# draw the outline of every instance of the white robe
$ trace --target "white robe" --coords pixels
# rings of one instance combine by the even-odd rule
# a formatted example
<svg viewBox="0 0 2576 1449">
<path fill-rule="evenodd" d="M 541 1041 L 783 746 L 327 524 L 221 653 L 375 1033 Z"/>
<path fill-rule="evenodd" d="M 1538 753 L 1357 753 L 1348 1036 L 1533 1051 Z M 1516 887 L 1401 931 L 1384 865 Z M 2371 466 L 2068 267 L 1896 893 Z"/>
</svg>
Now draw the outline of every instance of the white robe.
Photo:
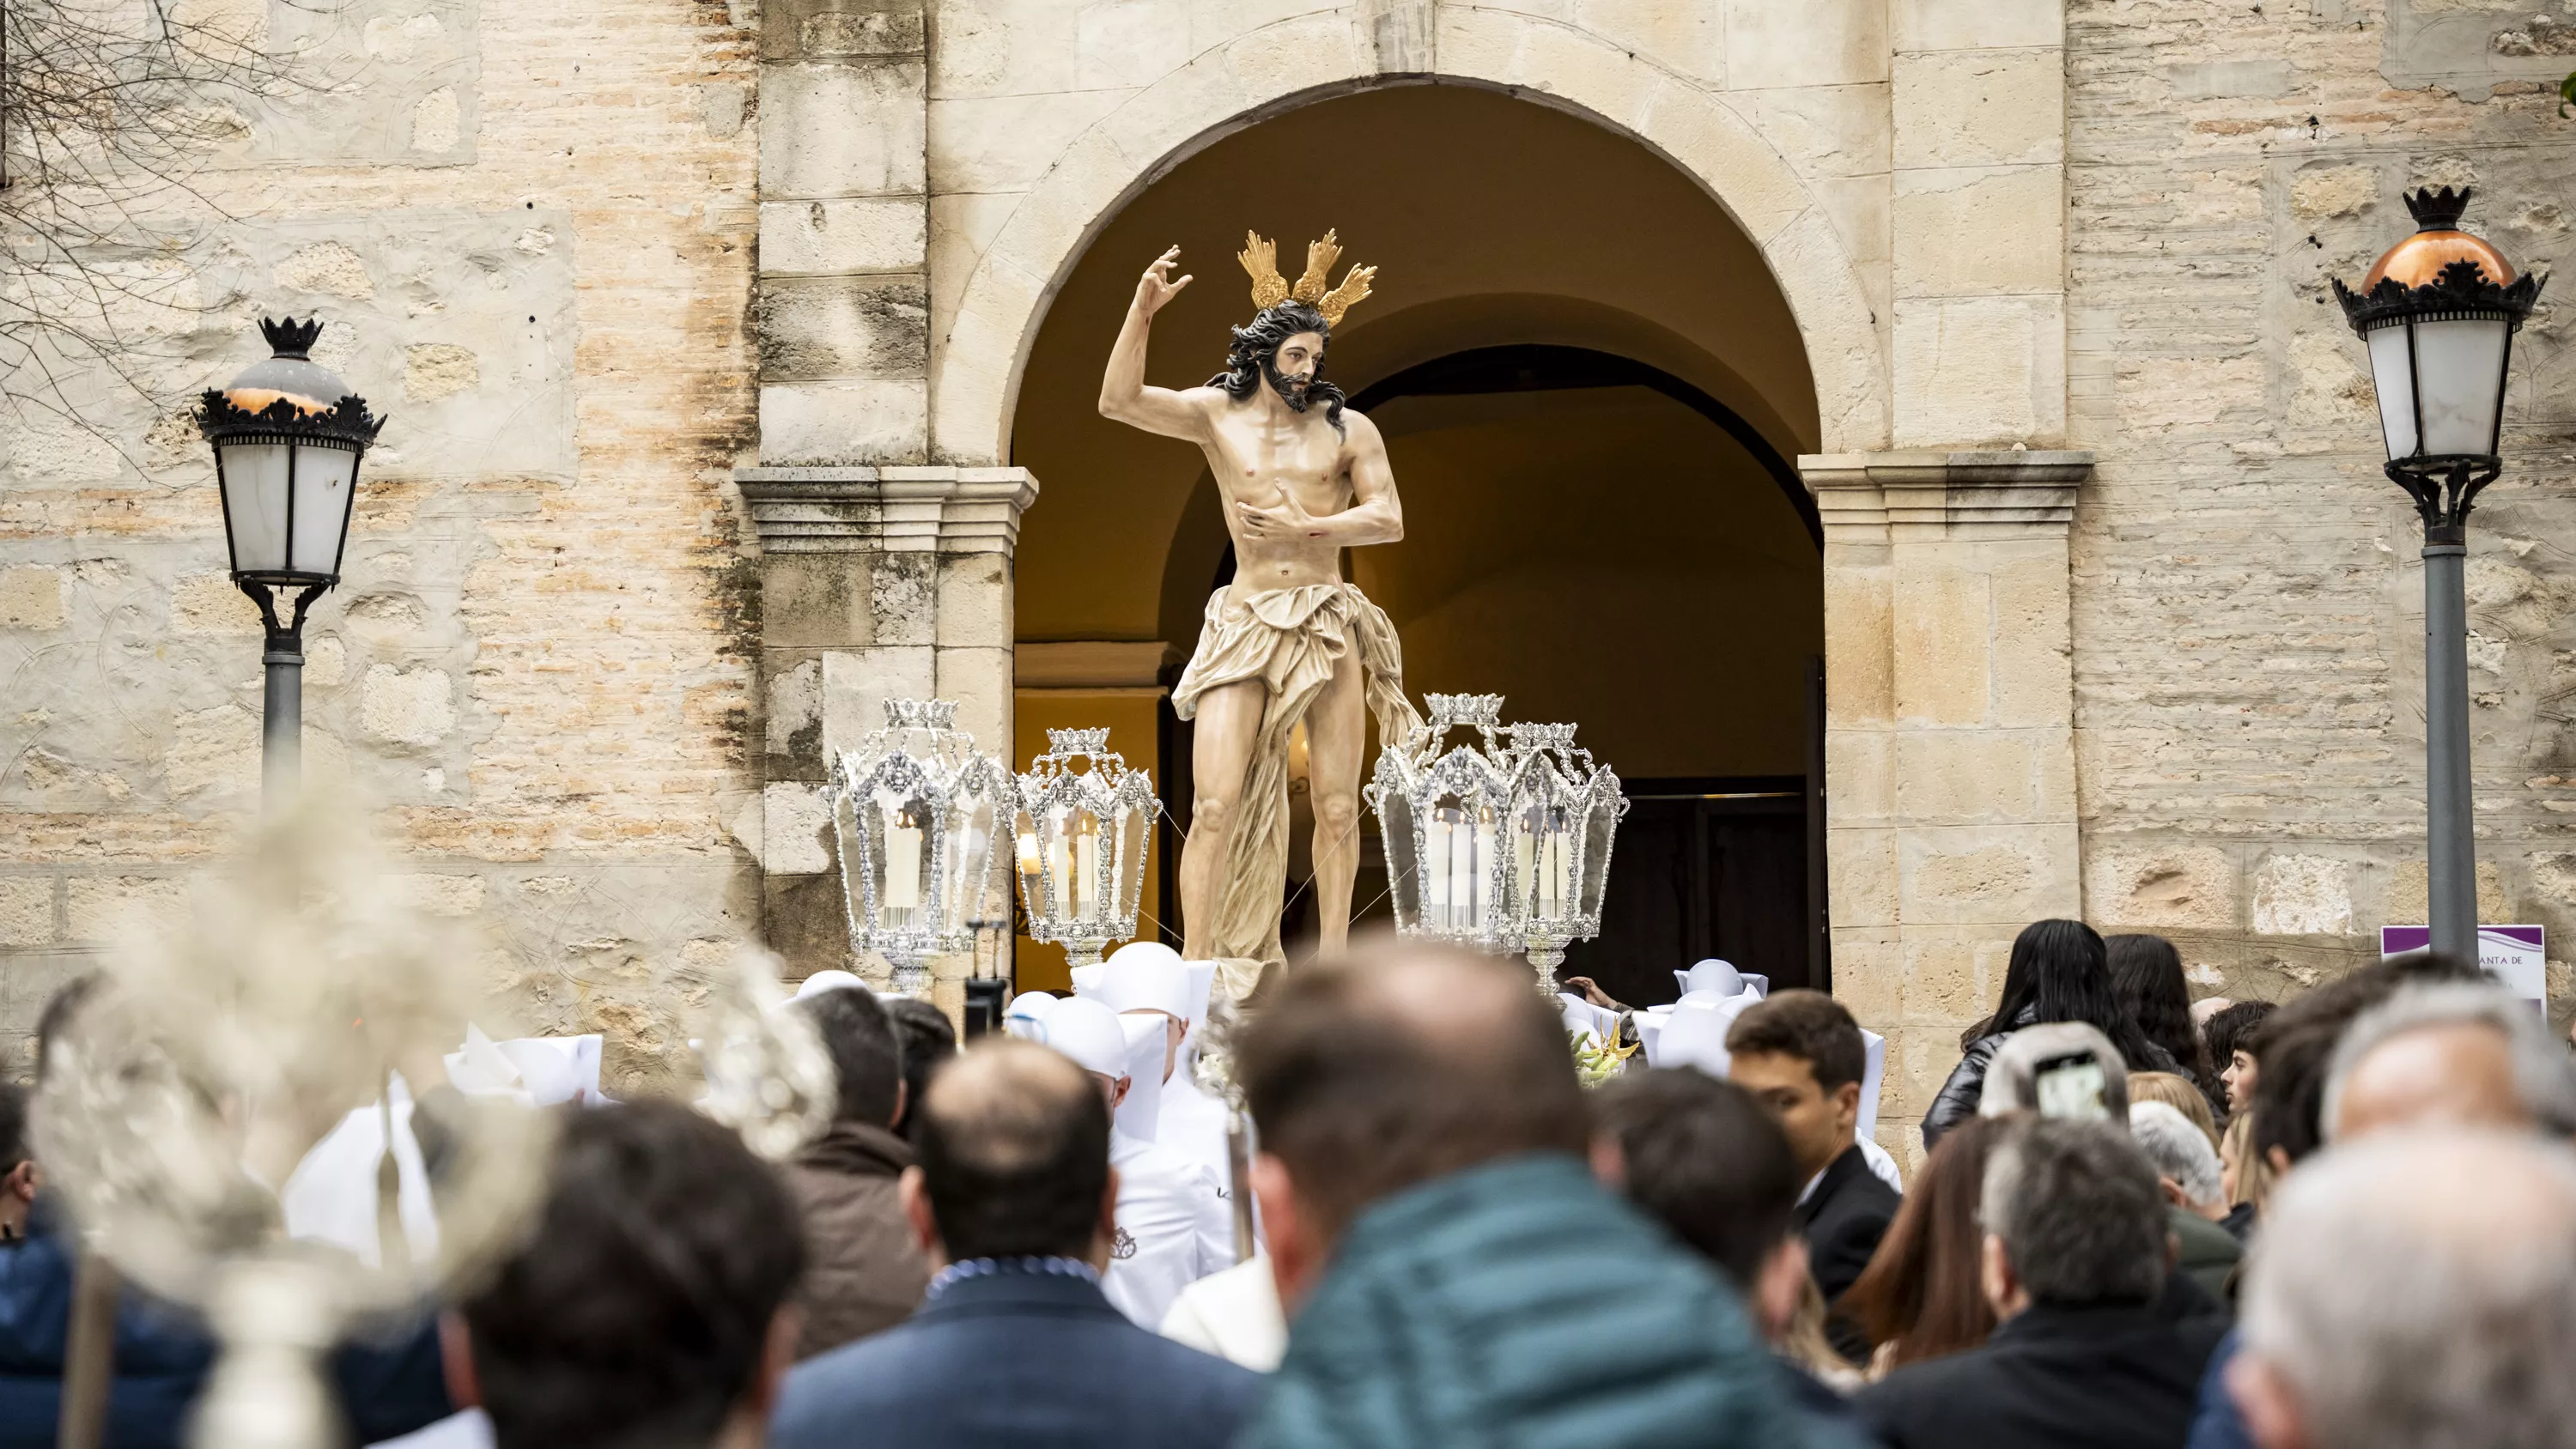
<svg viewBox="0 0 2576 1449">
<path fill-rule="evenodd" d="M 1180 1296 L 1159 1330 L 1165 1337 L 1264 1374 L 1276 1369 L 1286 1348 L 1287 1330 L 1270 1259 L 1264 1253 L 1189 1286 Z"/>
<path fill-rule="evenodd" d="M 1230 1184 L 1231 1175 L 1228 1144 L 1230 1115 L 1224 1102 L 1202 1090 L 1188 1074 L 1186 1060 L 1163 1085 L 1155 1141 L 1207 1167 L 1221 1184 Z"/>
<path fill-rule="evenodd" d="M 1219 1179 L 1203 1165 L 1172 1149 L 1113 1131 L 1110 1160 L 1120 1177 L 1115 1215 L 1118 1231 L 1101 1288 L 1111 1303 L 1140 1327 L 1157 1331 L 1183 1287 L 1233 1264 L 1231 1213 Z"/>
</svg>

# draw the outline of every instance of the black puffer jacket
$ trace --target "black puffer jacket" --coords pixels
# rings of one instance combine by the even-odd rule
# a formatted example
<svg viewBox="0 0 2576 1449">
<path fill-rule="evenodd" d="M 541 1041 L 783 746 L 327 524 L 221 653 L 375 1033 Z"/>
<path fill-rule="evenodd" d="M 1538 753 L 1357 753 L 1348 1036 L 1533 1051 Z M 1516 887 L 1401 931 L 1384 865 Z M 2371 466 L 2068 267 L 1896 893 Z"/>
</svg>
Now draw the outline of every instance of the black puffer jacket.
<svg viewBox="0 0 2576 1449">
<path fill-rule="evenodd" d="M 1927 1153 L 1936 1146 L 1941 1136 L 1961 1121 L 1978 1115 L 1985 1078 L 1995 1054 L 2016 1029 L 2036 1024 L 2034 1011 L 2026 1007 L 2018 1016 L 2012 1030 L 1991 1032 L 1967 1042 L 1960 1062 L 1951 1073 L 1923 1118 L 1921 1129 Z M 2127 1064 L 2129 1071 L 2183 1072 L 2167 1052 L 2149 1042 L 2147 1058 Z"/>
</svg>

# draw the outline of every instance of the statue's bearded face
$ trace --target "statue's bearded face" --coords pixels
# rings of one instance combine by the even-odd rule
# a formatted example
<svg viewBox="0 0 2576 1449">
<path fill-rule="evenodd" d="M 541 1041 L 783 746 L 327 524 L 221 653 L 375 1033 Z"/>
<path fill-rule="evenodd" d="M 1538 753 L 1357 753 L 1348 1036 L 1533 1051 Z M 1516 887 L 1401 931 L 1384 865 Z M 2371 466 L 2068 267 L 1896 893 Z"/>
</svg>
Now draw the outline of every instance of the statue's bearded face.
<svg viewBox="0 0 2576 1449">
<path fill-rule="evenodd" d="M 1262 363 L 1263 373 L 1270 386 L 1293 411 L 1302 412 L 1308 408 L 1310 390 L 1318 374 L 1325 341 L 1318 333 L 1306 332 L 1291 335 Z"/>
</svg>

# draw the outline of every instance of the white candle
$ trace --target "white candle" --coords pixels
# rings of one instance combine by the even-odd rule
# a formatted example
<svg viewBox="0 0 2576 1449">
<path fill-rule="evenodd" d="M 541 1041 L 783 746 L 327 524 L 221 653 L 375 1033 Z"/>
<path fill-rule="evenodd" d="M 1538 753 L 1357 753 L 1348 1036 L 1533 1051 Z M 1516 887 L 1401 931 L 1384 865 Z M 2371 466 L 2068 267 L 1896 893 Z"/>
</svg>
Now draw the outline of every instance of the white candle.
<svg viewBox="0 0 2576 1449">
<path fill-rule="evenodd" d="M 1561 915 L 1567 911 L 1570 881 L 1569 860 L 1566 840 L 1562 831 L 1550 831 L 1546 845 L 1546 880 L 1542 894 L 1549 915 Z"/>
<path fill-rule="evenodd" d="M 1453 829 L 1446 811 L 1436 810 L 1428 824 L 1426 850 L 1417 867 L 1417 873 L 1422 890 L 1422 906 L 1425 925 L 1445 928 L 1449 918 L 1451 880 L 1449 870 Z"/>
<path fill-rule="evenodd" d="M 1058 913 L 1071 915 L 1073 876 L 1069 846 L 1063 838 L 1059 837 L 1050 842 L 1048 849 L 1049 875 L 1054 887 L 1054 902 Z"/>
<path fill-rule="evenodd" d="M 1534 905 L 1533 896 L 1536 872 L 1536 840 L 1525 817 L 1518 821 L 1514 832 L 1516 895 L 1518 909 L 1525 915 Z"/>
<path fill-rule="evenodd" d="M 1037 840 L 1033 831 L 1021 831 L 1016 835 L 1015 849 L 1017 869 L 1022 879 L 1024 892 L 1033 905 L 1038 901 L 1041 889 L 1039 878 L 1042 866 Z"/>
<path fill-rule="evenodd" d="M 1097 867 L 1098 836 L 1093 829 L 1086 828 L 1076 839 L 1074 856 L 1075 878 L 1072 894 L 1074 903 L 1072 914 L 1076 919 L 1088 919 L 1098 912 Z"/>
<path fill-rule="evenodd" d="M 1468 923 L 1473 926 L 1481 923 L 1491 902 L 1493 869 L 1496 861 L 1496 827 L 1490 807 L 1479 811 L 1473 839 L 1472 879 L 1474 883 L 1474 905 L 1471 910 Z"/>
<path fill-rule="evenodd" d="M 1477 897 L 1474 874 L 1475 829 L 1463 817 L 1452 831 L 1449 867 L 1450 877 L 1451 926 L 1458 928 L 1470 927 L 1474 923 Z"/>
<path fill-rule="evenodd" d="M 898 812 L 887 834 L 885 887 L 881 904 L 884 910 L 909 912 L 919 906 L 923 840 L 921 831 L 908 813 Z"/>
</svg>

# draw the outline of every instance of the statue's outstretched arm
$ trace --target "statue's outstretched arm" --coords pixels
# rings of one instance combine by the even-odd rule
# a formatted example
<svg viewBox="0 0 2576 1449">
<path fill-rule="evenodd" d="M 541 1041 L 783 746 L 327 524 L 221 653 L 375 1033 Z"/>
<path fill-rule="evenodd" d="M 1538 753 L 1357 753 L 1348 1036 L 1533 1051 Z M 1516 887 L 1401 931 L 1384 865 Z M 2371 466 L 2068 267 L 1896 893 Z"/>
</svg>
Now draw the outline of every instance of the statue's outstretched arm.
<svg viewBox="0 0 2576 1449">
<path fill-rule="evenodd" d="M 1175 280 L 1170 275 L 1177 263 L 1178 247 L 1170 248 L 1144 272 L 1108 362 L 1099 403 L 1101 415 L 1154 433 L 1192 441 L 1204 441 L 1206 430 L 1205 413 L 1190 396 L 1170 389 L 1148 386 L 1144 381 L 1151 317 L 1192 279 L 1186 274 Z"/>
</svg>

